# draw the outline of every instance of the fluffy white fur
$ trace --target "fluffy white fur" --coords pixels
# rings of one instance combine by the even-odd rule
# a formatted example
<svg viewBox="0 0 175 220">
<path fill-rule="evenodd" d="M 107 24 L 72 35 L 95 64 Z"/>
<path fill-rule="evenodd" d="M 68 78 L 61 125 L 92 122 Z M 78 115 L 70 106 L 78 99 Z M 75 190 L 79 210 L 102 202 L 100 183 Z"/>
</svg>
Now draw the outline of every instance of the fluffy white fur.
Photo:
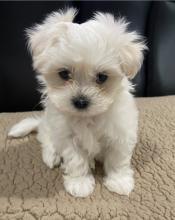
<svg viewBox="0 0 175 220">
<path fill-rule="evenodd" d="M 130 163 L 133 150 L 137 140 L 138 112 L 133 98 L 130 92 L 132 88 L 131 84 L 127 79 L 134 77 L 140 68 L 143 60 L 143 51 L 147 48 L 139 36 L 136 32 L 127 32 L 128 23 L 122 18 L 116 19 L 110 14 L 97 12 L 91 20 L 81 24 L 72 23 L 76 13 L 75 9 L 71 8 L 64 11 L 54 12 L 47 17 L 42 24 L 37 25 L 31 29 L 27 30 L 29 45 L 33 59 L 33 67 L 40 74 L 38 78 L 39 82 L 45 87 L 42 90 L 45 109 L 43 116 L 39 119 L 26 119 L 13 127 L 8 136 L 15 137 L 23 136 L 37 129 L 38 133 L 38 139 L 41 143 L 43 160 L 51 169 L 60 163 L 60 158 L 63 158 L 62 167 L 64 174 L 64 184 L 66 191 L 77 197 L 85 197 L 92 193 L 95 185 L 95 181 L 91 171 L 95 159 L 103 160 L 105 170 L 104 185 L 111 191 L 121 194 L 128 195 L 134 189 L 134 182 L 133 173 Z M 76 97 L 78 94 L 82 94 L 90 99 L 91 105 L 85 110 L 78 110 L 73 106 L 71 101 L 72 97 Z M 68 69 L 71 73 L 71 78 L 68 82 L 60 78 L 58 72 L 64 68 Z M 96 82 L 96 75 L 100 72 L 105 73 L 108 77 L 107 81 L 99 86 Z"/>
</svg>

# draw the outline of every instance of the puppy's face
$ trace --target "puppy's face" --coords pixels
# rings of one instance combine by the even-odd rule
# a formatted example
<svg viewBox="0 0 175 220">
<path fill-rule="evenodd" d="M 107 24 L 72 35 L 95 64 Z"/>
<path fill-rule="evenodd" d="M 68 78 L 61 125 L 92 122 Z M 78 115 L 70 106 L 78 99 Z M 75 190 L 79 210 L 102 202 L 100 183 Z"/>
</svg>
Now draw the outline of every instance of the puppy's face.
<svg viewBox="0 0 175 220">
<path fill-rule="evenodd" d="M 143 57 L 142 52 L 145 48 L 144 44 L 138 41 L 139 37 L 135 32 L 131 33 L 126 32 L 126 24 L 123 20 L 115 21 L 111 15 L 107 14 L 97 14 L 95 18 L 85 23 L 79 25 L 72 22 L 75 12 L 72 8 L 65 12 L 51 14 L 42 25 L 38 25 L 33 29 L 28 31 L 30 47 L 33 55 L 33 66 L 42 76 L 42 80 L 46 86 L 47 94 L 50 100 L 60 112 L 78 116 L 93 116 L 105 112 L 113 102 L 115 98 L 119 94 L 122 87 L 122 79 L 125 77 L 133 77 L 137 72 L 141 65 Z"/>
</svg>

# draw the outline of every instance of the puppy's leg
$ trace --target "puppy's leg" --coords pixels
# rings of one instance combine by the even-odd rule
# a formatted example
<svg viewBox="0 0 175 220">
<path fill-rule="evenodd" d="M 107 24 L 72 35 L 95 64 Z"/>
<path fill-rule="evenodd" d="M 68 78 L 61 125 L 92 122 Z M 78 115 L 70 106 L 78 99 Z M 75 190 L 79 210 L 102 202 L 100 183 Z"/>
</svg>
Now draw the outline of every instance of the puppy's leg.
<svg viewBox="0 0 175 220">
<path fill-rule="evenodd" d="M 60 164 L 60 156 L 55 147 L 54 148 L 54 143 L 51 139 L 49 135 L 49 132 L 44 132 L 45 130 L 48 131 L 45 129 L 46 130 L 43 129 L 39 129 L 39 134 L 38 132 L 37 138 L 40 142 L 42 147 L 42 157 L 45 164 L 50 168 L 51 168 L 51 169 Z"/>
<path fill-rule="evenodd" d="M 85 153 L 83 152 L 75 146 L 70 142 L 66 149 L 64 150 L 62 155 L 63 157 L 63 162 L 64 160 L 62 167 L 64 170 L 65 175 L 63 176 L 64 178 L 64 186 L 67 192 L 76 197 L 85 197 L 92 193 L 94 189 L 95 183 L 94 177 L 92 175 L 90 171 L 88 159 Z"/>
<path fill-rule="evenodd" d="M 52 143 L 50 142 L 51 143 L 43 144 L 42 145 L 42 157 L 45 164 L 50 168 L 51 168 L 51 169 L 60 164 L 60 157 L 59 155 L 54 148 Z"/>
<path fill-rule="evenodd" d="M 110 191 L 115 192 L 122 195 L 129 195 L 129 193 L 133 190 L 134 186 L 133 169 L 132 171 L 130 163 L 132 155 L 132 150 L 134 146 L 135 145 L 128 146 L 131 144 L 127 143 L 123 143 L 116 141 L 115 140 L 114 146 L 111 146 L 111 147 L 105 156 L 104 166 L 105 170 L 106 176 L 104 179 L 104 184 Z"/>
</svg>

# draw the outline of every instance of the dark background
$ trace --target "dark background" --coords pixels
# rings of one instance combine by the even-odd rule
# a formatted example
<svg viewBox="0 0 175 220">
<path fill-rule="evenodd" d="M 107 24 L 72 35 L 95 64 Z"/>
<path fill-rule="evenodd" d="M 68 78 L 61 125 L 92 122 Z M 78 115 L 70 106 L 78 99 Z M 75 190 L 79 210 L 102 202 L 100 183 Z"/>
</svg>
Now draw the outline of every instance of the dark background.
<svg viewBox="0 0 175 220">
<path fill-rule="evenodd" d="M 41 106 L 39 105 L 40 95 L 37 91 L 37 84 L 34 71 L 32 70 L 31 59 L 27 47 L 24 31 L 26 28 L 30 27 L 35 23 L 40 22 L 48 13 L 66 6 L 73 6 L 79 9 L 79 13 L 74 22 L 81 23 L 89 19 L 94 11 L 110 12 L 118 16 L 125 16 L 131 22 L 130 26 L 130 30 L 136 30 L 145 37 L 149 50 L 145 56 L 144 64 L 140 72 L 133 81 L 136 85 L 136 89 L 135 96 L 154 96 L 171 95 L 175 94 L 175 2 L 171 1 L 170 2 L 134 1 L 73 1 L 55 2 L 36 1 L 34 2 L 0 2 L 0 75 L 0 112 L 5 112 L 28 111 L 41 109 Z"/>
</svg>

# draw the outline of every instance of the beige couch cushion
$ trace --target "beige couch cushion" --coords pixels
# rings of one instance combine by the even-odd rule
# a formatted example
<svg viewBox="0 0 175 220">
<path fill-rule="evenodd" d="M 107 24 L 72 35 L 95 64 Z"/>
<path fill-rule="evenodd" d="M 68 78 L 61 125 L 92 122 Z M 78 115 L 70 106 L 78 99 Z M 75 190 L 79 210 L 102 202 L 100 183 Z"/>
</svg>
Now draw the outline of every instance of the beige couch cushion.
<svg viewBox="0 0 175 220">
<path fill-rule="evenodd" d="M 135 172 L 135 188 L 130 197 L 122 196 L 109 192 L 102 184 L 102 169 L 98 166 L 95 174 L 96 182 L 96 187 L 94 192 L 90 197 L 83 199 L 75 198 L 67 194 L 64 189 L 62 183 L 61 172 L 59 168 L 51 170 L 45 166 L 41 158 L 41 150 L 34 134 L 21 139 L 6 140 L 6 134 L 8 129 L 19 120 L 35 113 L 15 113 L 11 114 L 7 113 L 0 114 L 0 220 L 14 219 L 34 220 L 32 219 L 52 220 L 71 219 L 80 220 L 99 219 L 103 220 L 114 219 L 126 220 L 129 219 L 133 220 L 142 219 L 168 219 L 172 220 L 175 219 L 175 97 L 171 97 L 149 98 L 137 99 L 140 114 L 139 127 L 139 138 L 132 162 Z"/>
</svg>

